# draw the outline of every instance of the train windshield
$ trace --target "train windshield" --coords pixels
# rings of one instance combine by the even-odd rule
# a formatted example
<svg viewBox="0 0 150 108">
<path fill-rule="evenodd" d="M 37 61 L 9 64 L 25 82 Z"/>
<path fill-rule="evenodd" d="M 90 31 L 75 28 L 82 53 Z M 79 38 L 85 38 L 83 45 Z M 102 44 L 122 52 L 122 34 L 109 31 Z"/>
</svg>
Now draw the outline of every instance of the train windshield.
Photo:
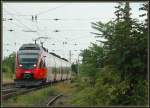
<svg viewBox="0 0 150 108">
<path fill-rule="evenodd" d="M 38 58 L 38 54 L 19 54 L 19 63 L 20 63 L 22 68 L 26 69 L 30 69 L 34 68 L 34 67 L 37 63 Z"/>
</svg>

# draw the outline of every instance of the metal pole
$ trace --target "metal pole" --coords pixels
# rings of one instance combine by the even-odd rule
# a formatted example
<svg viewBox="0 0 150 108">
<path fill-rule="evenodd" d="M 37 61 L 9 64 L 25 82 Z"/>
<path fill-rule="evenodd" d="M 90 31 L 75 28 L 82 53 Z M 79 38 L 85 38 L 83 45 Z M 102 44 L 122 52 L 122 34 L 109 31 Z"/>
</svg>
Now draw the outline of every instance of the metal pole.
<svg viewBox="0 0 150 108">
<path fill-rule="evenodd" d="M 79 74 L 79 54 L 78 56 L 78 76 Z"/>
<path fill-rule="evenodd" d="M 71 64 L 71 54 L 72 56 L 71 51 L 70 49 L 69 54 L 69 58 Z"/>
</svg>

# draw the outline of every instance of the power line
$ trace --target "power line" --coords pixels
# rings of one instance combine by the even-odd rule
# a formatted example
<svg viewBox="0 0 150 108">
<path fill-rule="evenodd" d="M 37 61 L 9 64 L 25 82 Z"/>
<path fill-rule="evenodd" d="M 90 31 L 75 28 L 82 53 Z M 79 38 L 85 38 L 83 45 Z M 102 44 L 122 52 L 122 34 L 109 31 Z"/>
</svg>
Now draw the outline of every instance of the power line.
<svg viewBox="0 0 150 108">
<path fill-rule="evenodd" d="M 66 19 L 68 18 L 61 18 L 63 19 L 59 18 L 45 18 L 41 19 L 37 19 L 40 20 L 47 20 L 45 21 L 49 20 L 60 21 L 70 21 L 68 20 L 73 21 L 71 20 L 77 21 L 81 21 L 79 20 L 84 21 L 97 20 L 99 20 L 99 18 L 72 18 Z"/>
<path fill-rule="evenodd" d="M 57 6 L 53 8 L 47 9 L 49 10 L 42 11 L 36 14 L 38 16 L 46 13 L 57 9 L 60 8 L 64 7 L 65 6 L 71 4 L 69 3 L 70 4 L 65 4 L 58 6 Z"/>
<path fill-rule="evenodd" d="M 23 26 L 32 31 L 32 29 L 31 28 L 27 26 L 18 19 L 14 17 L 17 21 L 23 25 Z M 12 16 L 12 13 L 9 12 L 5 10 L 6 12 Z M 35 32 L 36 34 L 40 36 L 41 35 L 37 32 Z"/>
<path fill-rule="evenodd" d="M 68 30 L 70 29 L 66 30 L 61 30 L 55 29 L 57 30 L 50 30 L 52 31 L 48 30 L 44 30 L 44 31 L 55 32 L 70 32 L 68 31 L 75 32 L 80 32 L 85 31 L 89 31 L 91 30 L 85 29 L 81 30 L 83 29 L 76 30 L 78 29 L 74 30 Z M 22 31 L 27 32 L 31 32 L 29 31 L 34 32 L 41 31 L 41 28 L 40 30 L 38 26 L 37 29 L 38 30 L 27 30 L 23 29 Z"/>
<path fill-rule="evenodd" d="M 17 21 L 18 21 L 24 26 L 30 30 L 27 31 L 34 31 L 32 30 L 28 27 L 29 26 L 24 25 L 21 21 L 14 17 Z M 60 40 L 53 37 L 55 39 L 59 41 L 62 41 Z M 11 13 L 7 11 L 7 13 L 11 15 Z M 42 35 L 40 34 L 38 33 L 38 35 Z M 36 31 L 35 33 L 37 33 Z M 38 28 L 38 27 L 37 26 L 37 28 Z"/>
<path fill-rule="evenodd" d="M 82 36 L 81 36 L 74 38 L 68 41 L 74 41 L 75 39 L 79 39 L 77 40 L 84 38 L 86 38 L 88 37 L 84 35 Z M 81 37 L 82 37 L 83 38 L 81 38 Z"/>
<path fill-rule="evenodd" d="M 24 26 L 30 30 L 33 30 L 31 28 L 27 26 L 18 19 L 14 17 L 17 21 L 18 21 Z M 8 12 L 5 8 L 5 10 L 6 12 L 13 17 L 13 13 Z M 11 10 L 15 11 L 16 12 L 15 10 L 11 8 Z M 10 8 L 10 7 L 9 6 L 9 8 Z"/>
<path fill-rule="evenodd" d="M 59 18 L 43 18 L 39 19 L 38 17 L 38 21 L 52 21 L 50 20 L 55 21 L 87 21 L 100 20 L 100 18 L 72 18 L 68 19 L 62 18 L 63 19 Z M 32 20 L 29 18 L 24 18 L 24 20 Z"/>
<path fill-rule="evenodd" d="M 17 14 L 12 13 L 12 16 L 31 16 L 33 15 L 29 15 Z M 9 14 L 7 11 L 5 12 L 8 14 Z M 7 14 L 2 14 L 5 15 Z"/>
<path fill-rule="evenodd" d="M 17 21 L 25 27 L 29 29 L 29 30 L 33 30 L 24 24 L 18 19 L 14 17 Z M 11 16 L 13 14 L 7 11 L 7 14 L 8 12 Z"/>
<path fill-rule="evenodd" d="M 26 26 L 22 23 L 20 23 L 26 27 L 26 28 L 30 29 L 30 28 Z M 17 18 L 14 18 L 18 20 L 17 21 L 19 20 Z M 78 36 L 77 38 L 79 38 Z M 10 15 L 10 12 L 9 13 Z M 19 22 L 20 22 L 21 21 L 19 21 Z M 75 39 L 76 39 L 76 38 L 75 37 Z M 74 39 L 73 38 L 73 40 L 74 40 Z"/>
<path fill-rule="evenodd" d="M 38 28 L 38 30 L 41 30 L 39 29 L 38 23 L 36 23 L 36 26 Z M 58 41 L 63 41 L 53 37 L 53 39 L 59 40 Z M 44 25 L 44 24 L 43 25 Z M 44 30 L 45 31 L 45 30 Z M 45 32 L 46 33 L 46 32 Z M 51 37 L 52 38 L 52 37 Z"/>
</svg>

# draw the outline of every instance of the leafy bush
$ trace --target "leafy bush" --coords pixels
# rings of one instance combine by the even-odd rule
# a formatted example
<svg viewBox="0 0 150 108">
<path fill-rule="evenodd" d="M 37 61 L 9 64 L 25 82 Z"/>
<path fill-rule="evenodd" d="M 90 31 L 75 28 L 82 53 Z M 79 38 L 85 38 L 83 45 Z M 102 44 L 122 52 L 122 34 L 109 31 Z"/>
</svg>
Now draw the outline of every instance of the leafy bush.
<svg viewBox="0 0 150 108">
<path fill-rule="evenodd" d="M 82 63 L 80 69 L 80 79 L 79 77 L 76 82 L 77 88 L 75 97 L 72 101 L 78 105 L 86 105 L 90 106 L 94 105 L 107 106 L 113 105 L 140 106 L 144 106 L 148 105 L 148 81 L 147 74 L 148 76 L 147 67 L 147 42 L 148 36 L 147 38 L 148 31 L 147 22 L 140 23 L 137 19 L 132 19 L 130 16 L 130 10 L 129 2 L 122 2 L 116 7 L 117 9 L 115 13 L 117 15 L 117 19 L 114 21 L 110 21 L 105 24 L 101 22 L 92 23 L 92 28 L 96 29 L 99 32 L 94 33 L 101 43 L 104 43 L 100 46 L 101 45 L 92 44 L 92 46 L 87 49 L 83 50 L 81 54 L 83 57 Z M 143 5 L 142 9 L 147 10 L 148 2 L 147 5 Z M 100 40 L 102 37 L 105 41 Z"/>
</svg>

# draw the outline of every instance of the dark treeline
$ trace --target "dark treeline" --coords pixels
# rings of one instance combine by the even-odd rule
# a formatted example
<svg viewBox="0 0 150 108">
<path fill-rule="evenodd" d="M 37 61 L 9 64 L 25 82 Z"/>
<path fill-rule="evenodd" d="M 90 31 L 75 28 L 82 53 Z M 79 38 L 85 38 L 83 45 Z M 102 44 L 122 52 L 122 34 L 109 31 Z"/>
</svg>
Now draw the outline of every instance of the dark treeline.
<svg viewBox="0 0 150 108">
<path fill-rule="evenodd" d="M 92 44 L 92 46 L 84 50 L 81 54 L 83 58 L 80 67 L 80 73 L 75 82 L 75 86 L 77 87 L 76 92 L 73 99 L 72 98 L 72 103 L 76 105 L 99 106 L 110 106 L 114 105 L 133 106 L 148 106 L 148 73 L 147 69 L 148 43 L 148 3 L 143 4 L 139 10 L 145 12 L 140 17 L 146 16 L 145 21 L 141 22 L 137 19 L 130 18 L 132 13 L 129 2 L 119 2 L 115 12 L 116 19 L 107 23 L 97 22 L 93 22 L 91 27 L 98 31 L 94 33 L 101 44 Z"/>
</svg>

